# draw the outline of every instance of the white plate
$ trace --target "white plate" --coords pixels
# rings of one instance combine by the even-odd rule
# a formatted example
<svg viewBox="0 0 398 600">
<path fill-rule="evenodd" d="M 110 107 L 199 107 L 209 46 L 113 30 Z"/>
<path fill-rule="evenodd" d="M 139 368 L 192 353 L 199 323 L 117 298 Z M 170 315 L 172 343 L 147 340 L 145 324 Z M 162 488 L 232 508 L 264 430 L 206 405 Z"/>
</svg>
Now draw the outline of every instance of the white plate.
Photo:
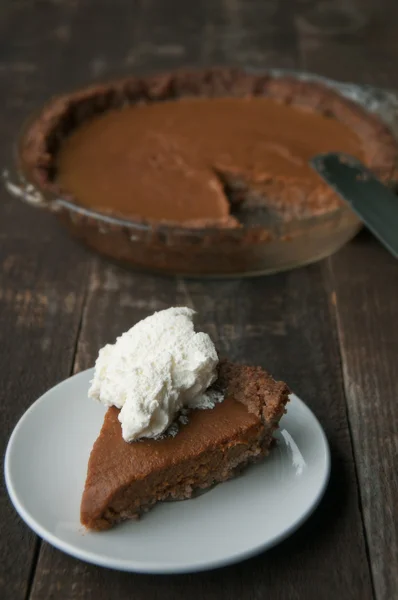
<svg viewBox="0 0 398 600">
<path fill-rule="evenodd" d="M 78 558 L 101 566 L 130 571 L 157 573 L 188 572 L 217 567 L 243 559 L 272 546 L 292 533 L 316 507 L 327 484 L 330 467 L 330 457 L 327 441 L 319 422 L 302 401 L 293 395 L 277 435 L 278 443 L 268 458 L 245 471 L 240 477 L 219 485 L 196 499 L 159 504 L 139 521 L 126 522 L 104 533 L 85 532 L 79 523 L 79 511 L 89 454 L 101 427 L 105 408 L 86 397 L 92 370 L 87 370 L 57 385 L 36 401 L 21 418 L 10 439 L 5 458 L 5 474 L 8 491 L 15 508 L 27 524 L 40 536 L 57 548 Z"/>
</svg>

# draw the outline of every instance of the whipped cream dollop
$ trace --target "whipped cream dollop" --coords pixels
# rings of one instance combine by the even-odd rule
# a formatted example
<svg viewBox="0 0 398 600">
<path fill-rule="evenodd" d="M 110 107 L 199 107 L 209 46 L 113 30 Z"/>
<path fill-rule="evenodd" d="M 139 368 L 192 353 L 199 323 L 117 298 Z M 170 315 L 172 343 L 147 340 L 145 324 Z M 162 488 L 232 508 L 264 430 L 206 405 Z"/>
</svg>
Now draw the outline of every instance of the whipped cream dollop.
<svg viewBox="0 0 398 600">
<path fill-rule="evenodd" d="M 118 417 L 122 427 L 123 439 L 129 442 L 141 438 L 154 438 L 164 433 L 182 408 L 210 408 L 220 399 L 205 391 L 217 378 L 218 355 L 211 339 L 206 333 L 194 331 L 194 319 L 195 311 L 186 307 L 173 307 L 153 314 L 138 323 L 118 338 L 115 344 L 109 344 L 100 350 L 95 366 L 95 371 L 88 396 L 98 400 L 107 406 L 113 405 L 121 409 Z"/>
</svg>

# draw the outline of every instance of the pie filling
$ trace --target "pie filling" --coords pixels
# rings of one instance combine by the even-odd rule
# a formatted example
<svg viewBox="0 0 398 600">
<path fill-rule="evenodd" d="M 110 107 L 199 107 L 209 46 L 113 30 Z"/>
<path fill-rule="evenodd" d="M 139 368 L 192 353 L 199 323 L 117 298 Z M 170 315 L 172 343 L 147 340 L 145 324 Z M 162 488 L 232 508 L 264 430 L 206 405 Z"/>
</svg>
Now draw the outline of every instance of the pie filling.
<svg viewBox="0 0 398 600">
<path fill-rule="evenodd" d="M 288 205 L 292 187 L 301 188 L 304 205 L 301 210 L 309 209 L 307 199 L 313 189 L 322 194 L 323 184 L 308 163 L 315 154 L 329 150 L 342 150 L 363 160 L 364 156 L 359 138 L 348 127 L 331 118 L 278 104 L 273 100 L 265 98 L 218 98 L 214 99 L 185 99 L 124 108 L 93 119 L 75 131 L 62 145 L 57 162 L 57 180 L 62 188 L 72 193 L 83 205 L 102 211 L 108 210 L 111 197 L 113 213 L 132 217 L 138 215 L 147 220 L 168 220 L 176 222 L 225 219 L 231 212 L 223 181 L 229 189 L 241 191 L 239 198 L 234 192 L 229 198 L 238 214 L 241 203 L 247 208 L 263 206 L 278 212 L 279 204 Z"/>
<path fill-rule="evenodd" d="M 119 410 L 114 407 L 108 408 L 102 429 L 90 455 L 87 477 L 81 505 L 81 522 L 89 529 L 101 530 L 106 529 L 123 520 L 138 517 L 158 502 L 190 498 L 196 492 L 228 479 L 237 474 L 242 468 L 268 454 L 273 439 L 272 435 L 285 409 L 289 391 L 285 384 L 275 381 L 262 369 L 221 362 L 217 386 L 225 391 L 225 399 L 212 409 L 194 410 L 190 413 L 188 423 L 181 425 L 176 436 L 159 439 L 144 439 L 129 443 L 123 440 L 118 416 Z"/>
<path fill-rule="evenodd" d="M 156 78 L 126 80 L 112 86 L 86 90 L 54 101 L 33 125 L 24 140 L 22 153 L 35 178 L 54 190 L 69 194 L 77 203 L 100 212 L 151 222 L 168 222 L 190 226 L 218 225 L 226 227 L 306 217 L 334 210 L 340 206 L 340 200 L 309 166 L 309 160 L 319 152 L 340 151 L 353 155 L 366 163 L 384 180 L 392 178 L 397 154 L 396 142 L 387 128 L 374 117 L 330 89 L 314 84 L 264 76 L 258 77 L 227 69 L 193 73 L 183 73 Z"/>
</svg>

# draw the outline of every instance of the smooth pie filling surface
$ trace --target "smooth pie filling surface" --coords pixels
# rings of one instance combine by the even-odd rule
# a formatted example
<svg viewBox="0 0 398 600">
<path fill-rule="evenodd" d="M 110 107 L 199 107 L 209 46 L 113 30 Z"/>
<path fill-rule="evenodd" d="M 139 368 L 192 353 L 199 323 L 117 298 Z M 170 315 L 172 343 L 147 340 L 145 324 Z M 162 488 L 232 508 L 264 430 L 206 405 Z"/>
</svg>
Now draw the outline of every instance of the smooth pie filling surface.
<svg viewBox="0 0 398 600">
<path fill-rule="evenodd" d="M 339 199 L 321 180 L 308 164 L 310 158 L 320 152 L 343 151 L 365 161 L 366 157 L 362 141 L 354 131 L 338 120 L 307 109 L 281 104 L 271 98 L 258 97 L 242 98 L 188 98 L 128 106 L 107 112 L 82 124 L 63 141 L 56 158 L 57 170 L 56 179 L 61 188 L 70 193 L 84 206 L 117 215 L 148 220 L 198 224 L 216 221 L 234 226 L 236 210 L 244 204 L 253 209 L 263 205 L 285 218 L 318 213 L 339 206 Z"/>
</svg>

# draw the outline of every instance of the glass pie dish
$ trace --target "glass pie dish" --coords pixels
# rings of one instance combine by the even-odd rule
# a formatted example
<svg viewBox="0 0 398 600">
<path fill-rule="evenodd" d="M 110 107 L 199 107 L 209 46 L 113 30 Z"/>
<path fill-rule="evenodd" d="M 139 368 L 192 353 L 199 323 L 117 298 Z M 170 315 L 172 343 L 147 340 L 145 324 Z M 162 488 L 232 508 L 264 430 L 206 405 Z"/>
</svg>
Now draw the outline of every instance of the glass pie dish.
<svg viewBox="0 0 398 600">
<path fill-rule="evenodd" d="M 37 181 L 21 159 L 21 150 L 25 136 L 37 116 L 33 115 L 22 130 L 16 149 L 15 167 L 4 172 L 5 183 L 9 192 L 30 204 L 53 212 L 74 236 L 99 253 L 136 269 L 174 275 L 208 277 L 261 275 L 298 267 L 324 258 L 337 250 L 354 236 L 361 227 L 361 223 L 353 212 L 343 204 L 328 212 L 286 220 L 261 218 L 261 222 L 244 225 L 240 227 L 190 226 L 166 223 L 150 223 L 108 214 L 82 206 L 67 195 L 57 193 Z M 320 83 L 332 88 L 342 96 L 353 101 L 369 112 L 373 113 L 397 135 L 398 98 L 394 93 L 352 84 L 343 84 L 305 73 L 274 70 L 270 72 L 274 78 L 288 76 L 299 80 Z"/>
</svg>

